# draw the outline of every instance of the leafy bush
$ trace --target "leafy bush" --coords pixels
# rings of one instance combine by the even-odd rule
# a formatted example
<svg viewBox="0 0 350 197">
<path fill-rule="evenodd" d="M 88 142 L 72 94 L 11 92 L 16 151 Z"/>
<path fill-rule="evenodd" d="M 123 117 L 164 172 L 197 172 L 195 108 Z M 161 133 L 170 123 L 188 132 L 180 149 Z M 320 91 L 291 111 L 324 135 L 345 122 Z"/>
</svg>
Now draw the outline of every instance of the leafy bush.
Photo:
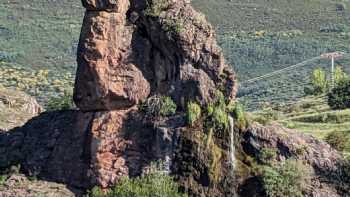
<svg viewBox="0 0 350 197">
<path fill-rule="evenodd" d="M 126 178 L 122 179 L 117 185 L 110 190 L 104 193 L 102 190 L 96 187 L 89 193 L 89 197 L 186 197 L 187 195 L 179 192 L 179 187 L 177 183 L 173 179 L 173 178 L 161 172 L 157 169 L 158 170 L 151 170 L 149 174 L 136 178 L 132 179 Z"/>
<path fill-rule="evenodd" d="M 268 108 L 263 110 L 262 111 L 255 114 L 253 120 L 263 125 L 267 125 L 271 123 L 273 121 L 278 120 L 280 115 L 278 111 L 272 109 L 272 108 Z"/>
<path fill-rule="evenodd" d="M 322 94 L 326 92 L 328 88 L 328 83 L 326 78 L 326 74 L 324 70 L 322 68 L 318 68 L 314 70 L 311 77 L 311 81 L 313 88 L 313 93 L 317 95 L 320 94 Z"/>
<path fill-rule="evenodd" d="M 147 3 L 147 7 L 145 11 L 145 15 L 155 17 L 159 16 L 163 10 L 164 10 L 170 5 L 170 1 L 168 0 L 148 0 Z"/>
<path fill-rule="evenodd" d="M 329 106 L 333 109 L 343 109 L 350 108 L 350 77 L 349 77 L 347 78 L 346 78 L 337 83 L 336 87 L 328 94 L 328 102 Z"/>
<path fill-rule="evenodd" d="M 286 196 L 290 197 L 303 196 L 302 192 L 304 191 L 304 187 L 309 177 L 310 171 L 307 167 L 300 162 L 293 160 L 289 159 L 282 163 L 277 164 L 272 167 L 268 166 L 264 166 L 262 178 L 265 190 L 268 196 L 273 197 L 277 197 Z"/>
<path fill-rule="evenodd" d="M 216 100 L 212 103 L 207 106 L 207 109 L 206 120 L 210 128 L 219 129 L 224 129 L 228 128 L 229 124 L 228 109 L 225 102 L 225 98 L 222 92 L 221 91 L 217 91 L 216 94 Z"/>
<path fill-rule="evenodd" d="M 346 78 L 346 74 L 343 70 L 341 66 L 336 66 L 334 73 L 334 79 L 336 84 L 340 83 L 342 81 Z"/>
<path fill-rule="evenodd" d="M 242 129 L 246 128 L 249 124 L 249 121 L 245 112 L 244 106 L 240 103 L 236 102 L 231 108 L 229 105 L 228 109 L 233 115 L 236 121 L 235 124 L 236 124 L 238 128 Z"/>
<path fill-rule="evenodd" d="M 54 96 L 50 98 L 49 99 L 46 107 L 47 111 L 51 111 L 66 110 L 73 109 L 75 105 L 74 104 L 73 99 L 73 95 L 72 91 L 65 90 L 62 96 Z"/>
<path fill-rule="evenodd" d="M 325 139 L 327 143 L 331 145 L 334 148 L 339 151 L 346 151 L 344 150 L 350 151 L 350 131 L 334 131 L 327 135 Z"/>
<path fill-rule="evenodd" d="M 277 155 L 276 149 L 267 148 L 263 148 L 260 152 L 259 157 L 260 161 L 264 163 L 264 164 L 268 164 L 274 161 Z"/>
<path fill-rule="evenodd" d="M 171 98 L 167 96 L 160 96 L 162 97 L 157 96 L 153 96 L 149 98 L 148 98 L 146 102 L 142 104 L 141 108 L 148 114 L 150 115 L 157 116 L 170 116 L 175 114 L 176 112 L 177 106 Z"/>
<path fill-rule="evenodd" d="M 200 118 L 201 114 L 201 109 L 200 105 L 195 102 L 189 102 L 187 105 L 187 122 L 191 125 L 192 125 Z"/>
</svg>

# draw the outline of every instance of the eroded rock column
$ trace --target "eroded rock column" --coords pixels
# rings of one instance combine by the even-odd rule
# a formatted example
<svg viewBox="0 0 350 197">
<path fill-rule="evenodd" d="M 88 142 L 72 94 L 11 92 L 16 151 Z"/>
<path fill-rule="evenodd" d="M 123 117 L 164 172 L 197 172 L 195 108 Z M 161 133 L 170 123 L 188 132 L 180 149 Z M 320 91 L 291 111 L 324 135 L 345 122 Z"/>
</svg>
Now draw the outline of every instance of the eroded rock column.
<svg viewBox="0 0 350 197">
<path fill-rule="evenodd" d="M 130 61 L 131 45 L 134 28 L 127 23 L 126 15 L 130 5 L 129 0 L 82 0 L 83 4 L 86 9 L 79 44 L 77 57 L 78 65 L 74 96 L 74 100 L 79 109 L 86 112 L 95 112 L 88 131 L 89 139 L 90 168 L 88 173 L 91 178 L 91 184 L 106 187 L 114 185 L 122 177 L 133 173 L 131 169 L 137 168 L 131 163 L 139 163 L 134 159 L 140 157 L 134 154 L 130 154 L 131 150 L 134 146 L 134 141 L 126 136 L 126 130 L 133 130 L 125 128 L 126 120 L 129 119 L 129 113 L 136 110 L 135 105 L 149 96 L 150 92 L 150 85 L 136 65 Z"/>
<path fill-rule="evenodd" d="M 74 96 L 75 102 L 80 109 L 84 111 L 93 111 L 110 110 L 125 109 L 137 104 L 148 96 L 150 92 L 150 86 L 140 70 L 132 63 L 128 60 L 133 32 L 133 28 L 127 24 L 126 15 L 130 5 L 129 0 L 83 0 L 83 4 L 86 9 L 86 11 L 81 33 L 78 50 L 78 65 Z"/>
</svg>

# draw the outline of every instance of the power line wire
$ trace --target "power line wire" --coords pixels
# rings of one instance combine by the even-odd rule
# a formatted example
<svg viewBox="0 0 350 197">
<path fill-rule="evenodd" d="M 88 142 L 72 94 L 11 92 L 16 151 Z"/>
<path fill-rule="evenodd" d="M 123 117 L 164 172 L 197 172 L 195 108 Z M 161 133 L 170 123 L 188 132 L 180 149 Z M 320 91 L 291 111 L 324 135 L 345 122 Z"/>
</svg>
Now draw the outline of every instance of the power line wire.
<svg viewBox="0 0 350 197">
<path fill-rule="evenodd" d="M 261 76 L 244 81 L 240 83 L 240 85 L 248 83 L 252 83 L 260 80 L 263 79 L 273 76 L 277 74 L 279 74 L 285 71 L 286 71 L 302 66 L 310 62 L 317 61 L 315 60 L 322 59 L 322 55 L 319 56 L 317 56 L 304 61 L 294 65 L 284 68 L 280 70 L 275 71 Z M 344 53 L 343 53 L 345 55 L 342 55 L 347 57 L 350 56 L 350 54 Z"/>
</svg>

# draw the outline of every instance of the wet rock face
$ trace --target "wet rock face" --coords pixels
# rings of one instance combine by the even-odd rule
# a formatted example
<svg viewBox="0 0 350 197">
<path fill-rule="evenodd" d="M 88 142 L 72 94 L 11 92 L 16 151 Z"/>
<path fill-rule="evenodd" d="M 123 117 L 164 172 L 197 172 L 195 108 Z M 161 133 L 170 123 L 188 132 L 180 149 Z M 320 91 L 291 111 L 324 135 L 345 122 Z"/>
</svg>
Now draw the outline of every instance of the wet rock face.
<svg viewBox="0 0 350 197">
<path fill-rule="evenodd" d="M 115 110 L 128 108 L 141 102 L 151 94 L 164 94 L 172 96 L 178 104 L 183 104 L 189 100 L 197 100 L 203 104 L 210 102 L 213 98 L 218 86 L 229 98 L 234 99 L 236 91 L 235 75 L 229 66 L 225 64 L 222 50 L 217 46 L 213 29 L 206 21 L 204 17 L 198 13 L 185 1 L 168 1 L 150 0 L 147 4 L 145 0 L 138 1 L 118 0 L 83 0 L 83 4 L 87 9 L 84 20 L 78 50 L 78 66 L 74 98 L 77 105 L 83 111 L 102 110 Z"/>
</svg>

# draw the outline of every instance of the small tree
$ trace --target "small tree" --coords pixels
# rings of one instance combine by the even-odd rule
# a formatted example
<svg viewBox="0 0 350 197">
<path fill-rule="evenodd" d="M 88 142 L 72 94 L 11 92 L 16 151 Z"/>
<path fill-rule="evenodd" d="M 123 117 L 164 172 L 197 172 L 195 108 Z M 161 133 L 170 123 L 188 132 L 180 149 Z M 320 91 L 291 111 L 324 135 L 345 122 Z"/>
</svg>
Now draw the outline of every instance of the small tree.
<svg viewBox="0 0 350 197">
<path fill-rule="evenodd" d="M 346 78 L 346 74 L 343 70 L 341 66 L 337 66 L 334 73 L 334 79 L 336 84 L 337 84 Z"/>
<path fill-rule="evenodd" d="M 328 88 L 328 83 L 326 78 L 326 74 L 324 70 L 322 68 L 318 68 L 314 70 L 311 77 L 311 81 L 313 88 L 313 93 L 317 95 L 319 94 L 326 93 Z"/>
<path fill-rule="evenodd" d="M 350 108 L 350 77 L 347 77 L 337 83 L 336 87 L 332 89 L 332 90 L 328 95 L 328 102 L 329 106 L 333 109 L 343 109 Z"/>
</svg>

